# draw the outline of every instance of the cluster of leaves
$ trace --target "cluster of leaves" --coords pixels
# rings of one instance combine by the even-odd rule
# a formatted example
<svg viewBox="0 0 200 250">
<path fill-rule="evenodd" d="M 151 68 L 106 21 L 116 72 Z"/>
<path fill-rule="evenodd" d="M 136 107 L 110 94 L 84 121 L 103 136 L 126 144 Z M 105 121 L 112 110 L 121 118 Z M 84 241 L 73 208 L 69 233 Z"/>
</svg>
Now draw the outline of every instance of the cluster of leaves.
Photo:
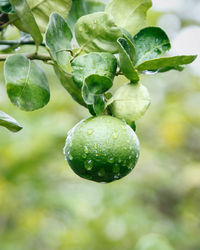
<svg viewBox="0 0 200 250">
<path fill-rule="evenodd" d="M 21 30 L 31 35 L 36 45 L 36 53 L 28 56 L 21 54 L 10 55 L 6 60 L 4 68 L 7 92 L 11 102 L 19 108 L 26 111 L 32 111 L 43 107 L 49 102 L 50 96 L 50 92 L 47 79 L 43 70 L 31 59 L 40 59 L 53 65 L 55 71 L 61 83 L 64 87 L 78 103 L 88 108 L 92 115 L 100 115 L 107 112 L 107 102 L 112 96 L 108 91 L 112 86 L 115 75 L 123 74 L 132 84 L 139 82 L 140 75 L 149 71 L 154 73 L 161 72 L 165 72 L 172 69 L 182 71 L 183 65 L 188 64 L 195 60 L 196 56 L 184 56 L 162 57 L 171 48 L 169 39 L 163 30 L 158 27 L 145 27 L 146 23 L 146 14 L 148 10 L 152 5 L 151 0 L 139 0 L 135 1 L 125 0 L 113 0 L 106 6 L 100 2 L 96 2 L 79 0 L 74 1 L 68 0 L 61 0 L 57 1 L 51 0 L 42 1 L 34 0 L 5 0 L 0 3 L 0 11 L 5 12 L 9 15 L 9 22 L 13 24 Z M 38 48 L 44 40 L 49 56 L 44 57 L 38 54 Z M 53 9 L 57 11 L 51 13 Z M 3 115 L 0 120 L 4 120 Z"/>
</svg>

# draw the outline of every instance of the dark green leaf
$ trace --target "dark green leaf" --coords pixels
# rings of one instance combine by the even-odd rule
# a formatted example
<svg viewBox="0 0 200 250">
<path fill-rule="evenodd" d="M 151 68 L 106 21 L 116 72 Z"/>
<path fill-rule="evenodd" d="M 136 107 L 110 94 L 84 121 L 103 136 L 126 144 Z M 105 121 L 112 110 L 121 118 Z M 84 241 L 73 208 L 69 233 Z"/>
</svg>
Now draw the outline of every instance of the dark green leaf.
<svg viewBox="0 0 200 250">
<path fill-rule="evenodd" d="M 32 13 L 35 18 L 41 32 L 43 33 L 46 31 L 46 27 L 49 21 L 49 17 L 52 12 L 58 12 L 63 18 L 67 17 L 72 4 L 72 0 L 27 0 L 27 2 L 30 7 Z M 9 19 L 14 22 L 14 26 L 15 25 L 21 30 L 27 33 L 29 33 L 30 30 L 26 28 L 26 26 L 21 22 L 17 16 L 18 15 L 9 15 Z"/>
<path fill-rule="evenodd" d="M 112 54 L 103 52 L 101 53 L 95 52 L 90 54 L 82 55 L 77 57 L 72 61 L 73 75 L 74 82 L 76 83 L 79 88 L 81 88 L 83 84 L 86 77 L 92 74 L 96 74 L 102 76 L 106 76 L 112 80 L 113 80 L 114 77 L 116 72 L 117 65 L 117 61 L 115 57 Z"/>
<path fill-rule="evenodd" d="M 48 83 L 47 79 L 44 73 L 40 67 L 34 62 L 29 60 L 21 54 L 17 54 L 8 57 L 5 63 L 4 67 L 5 76 L 7 91 L 9 97 L 12 103 L 17 106 L 22 110 L 31 111 L 41 108 L 46 105 L 49 101 L 50 95 Z"/>
<path fill-rule="evenodd" d="M 183 65 L 192 63 L 196 58 L 198 56 L 193 55 L 191 56 L 179 56 L 160 58 L 151 60 L 144 62 L 141 64 L 137 66 L 137 70 L 141 72 L 144 71 L 152 71 L 165 72 L 168 70 L 174 69 L 179 70 L 181 69 L 180 66 Z"/>
<path fill-rule="evenodd" d="M 107 90 L 111 88 L 113 83 L 111 79 L 105 76 L 97 75 L 98 74 L 94 74 L 87 76 L 85 79 L 85 83 L 87 86 L 89 93 L 91 93 L 97 95 L 105 93 Z"/>
<path fill-rule="evenodd" d="M 135 47 L 136 47 L 136 64 L 138 65 L 148 60 L 155 59 L 160 57 L 167 52 L 170 48 L 171 47 L 169 39 L 165 32 L 160 28 L 158 27 L 148 27 L 143 29 L 139 32 L 139 33 L 135 35 L 133 39 Z"/>
<path fill-rule="evenodd" d="M 133 120 L 133 122 L 131 122 L 130 126 L 136 133 L 136 124 Z"/>
<path fill-rule="evenodd" d="M 81 95 L 81 91 L 76 85 L 73 80 L 72 75 L 69 74 L 61 70 L 58 66 L 54 66 L 54 69 L 56 74 L 60 81 L 62 85 L 68 92 L 72 97 L 72 98 L 80 104 L 84 106 L 86 106 L 83 99 Z"/>
<path fill-rule="evenodd" d="M 117 53 L 118 49 L 117 42 L 117 40 L 121 35 L 122 37 L 122 33 L 119 27 L 117 27 L 113 20 L 111 16 L 104 12 L 99 12 L 91 14 L 84 16 L 82 16 L 77 22 L 75 26 L 75 34 L 77 41 L 79 45 L 84 47 L 84 51 L 87 52 L 91 52 L 95 51 L 100 52 L 104 52 Z"/>
<path fill-rule="evenodd" d="M 130 58 L 125 48 L 125 43 L 127 47 L 128 46 L 127 42 L 124 38 L 120 38 L 118 39 L 119 51 L 119 63 L 121 71 L 122 71 L 127 78 L 133 82 L 135 82 L 139 81 L 139 77 L 136 70 L 135 69 L 133 63 Z"/>
<path fill-rule="evenodd" d="M 1 0 L 0 5 L 0 12 L 3 12 L 8 14 L 13 13 L 14 13 L 14 9 L 13 9 L 12 5 L 11 5 L 9 0 Z"/>
<path fill-rule="evenodd" d="M 97 114 L 95 115 L 102 115 L 104 111 L 105 107 L 105 100 L 103 95 L 95 95 L 94 98 L 93 108 L 95 113 Z"/>
<path fill-rule="evenodd" d="M 41 44 L 43 40 L 42 36 L 39 29 L 34 17 L 29 6 L 26 1 L 27 0 L 10 0 L 11 3 L 16 13 L 16 14 L 28 32 L 29 33 L 30 33 L 34 40 L 36 44 L 37 45 Z"/>
<path fill-rule="evenodd" d="M 51 14 L 47 30 L 45 36 L 45 42 L 47 47 L 48 47 L 52 57 L 57 63 L 64 71 L 69 72 L 71 71 L 71 65 L 70 63 L 71 57 L 70 52 L 66 51 L 71 49 L 71 46 L 72 34 L 70 29 L 65 21 L 62 16 L 55 12 Z"/>
<path fill-rule="evenodd" d="M 22 128 L 16 120 L 5 113 L 1 111 L 0 112 L 0 126 L 2 126 L 8 129 L 13 132 L 17 132 L 21 130 Z"/>
<path fill-rule="evenodd" d="M 106 12 L 112 15 L 116 24 L 121 27 L 125 29 L 132 35 L 136 34 L 138 31 L 146 25 L 146 14 L 148 10 L 152 5 L 152 4 L 151 0 L 113 0 L 107 5 L 106 10 Z"/>
</svg>

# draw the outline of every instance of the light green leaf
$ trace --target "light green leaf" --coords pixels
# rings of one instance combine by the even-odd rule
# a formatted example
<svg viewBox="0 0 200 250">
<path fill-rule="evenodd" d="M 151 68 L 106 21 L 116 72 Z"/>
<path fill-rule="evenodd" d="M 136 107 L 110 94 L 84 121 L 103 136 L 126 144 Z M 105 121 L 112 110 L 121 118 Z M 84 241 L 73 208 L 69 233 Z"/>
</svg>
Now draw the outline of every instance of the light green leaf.
<svg viewBox="0 0 200 250">
<path fill-rule="evenodd" d="M 3 12 L 9 14 L 10 13 L 14 13 L 14 9 L 13 9 L 12 5 L 11 5 L 9 0 L 1 0 L 0 5 L 0 12 Z"/>
<path fill-rule="evenodd" d="M 94 95 L 94 100 L 93 107 L 94 111 L 96 114 L 97 115 L 102 115 L 104 111 L 105 107 L 105 102 L 104 95 L 96 95 L 95 97 Z"/>
<path fill-rule="evenodd" d="M 21 130 L 22 128 L 16 120 L 10 116 L 5 113 L 1 111 L 0 112 L 0 126 L 2 126 L 13 132 L 17 132 Z"/>
<path fill-rule="evenodd" d="M 73 77 L 74 81 L 79 88 L 81 88 L 83 84 L 86 77 L 92 74 L 96 74 L 102 76 L 106 76 L 112 80 L 113 80 L 114 76 L 115 76 L 117 65 L 117 61 L 115 57 L 112 54 L 103 52 L 99 53 L 100 52 L 95 52 L 88 54 L 79 56 L 75 58 L 72 62 L 73 73 Z"/>
<path fill-rule="evenodd" d="M 72 75 L 69 74 L 61 70 L 58 66 L 54 66 L 54 68 L 55 72 L 61 83 L 64 88 L 65 88 L 75 101 L 77 101 L 80 105 L 85 106 L 87 106 L 84 101 L 81 95 L 81 91 L 76 85 L 73 80 Z"/>
<path fill-rule="evenodd" d="M 111 16 L 104 12 L 98 12 L 96 13 L 91 14 L 84 16 L 82 16 L 77 22 L 75 26 L 75 34 L 77 41 L 79 45 L 84 47 L 84 51 L 87 52 L 94 52 L 92 51 L 100 52 L 104 52 L 117 53 L 118 49 L 117 43 L 117 39 L 121 36 L 122 36 L 122 33 L 120 29 L 114 22 Z"/>
<path fill-rule="evenodd" d="M 26 1 L 27 0 L 10 0 L 11 3 L 15 11 L 17 16 L 20 20 L 20 21 L 26 29 L 30 33 L 34 40 L 36 44 L 37 45 L 41 44 L 43 40 L 43 39 L 38 26 L 33 15 L 29 6 Z"/>
<path fill-rule="evenodd" d="M 106 5 L 101 2 L 89 1 L 79 0 L 75 0 L 73 1 L 72 2 L 72 7 L 68 16 L 66 20 L 72 31 L 74 28 L 74 26 L 77 20 L 82 16 L 96 12 L 104 11 Z"/>
<path fill-rule="evenodd" d="M 106 10 L 106 12 L 112 15 L 116 24 L 121 27 L 128 31 L 131 35 L 134 35 L 141 29 L 146 25 L 146 14 L 148 10 L 152 5 L 152 4 L 151 0 L 113 0 L 107 5 Z"/>
<path fill-rule="evenodd" d="M 8 57 L 5 63 L 4 67 L 4 71 L 6 83 L 7 92 L 10 99 L 13 104 L 17 106 L 21 109 L 27 111 L 32 111 L 43 107 L 49 102 L 50 96 L 49 88 L 47 79 L 44 73 L 40 67 L 34 62 L 29 60 L 24 56 L 20 54 L 16 54 Z"/>
<path fill-rule="evenodd" d="M 45 34 L 46 27 L 49 21 L 49 17 L 52 12 L 56 12 L 60 14 L 63 18 L 67 17 L 72 4 L 72 0 L 27 0 L 28 5 L 29 5 L 33 15 L 35 18 L 41 32 Z M 21 30 L 28 33 L 30 32 L 23 24 L 16 15 L 9 15 L 9 19 L 15 23 L 13 24 Z"/>
<path fill-rule="evenodd" d="M 105 93 L 108 90 L 112 87 L 113 81 L 108 77 L 95 74 L 94 74 L 87 76 L 85 79 L 85 83 L 87 86 L 89 93 L 91 93 L 97 95 Z"/>
<path fill-rule="evenodd" d="M 53 58 L 57 63 L 64 71 L 69 72 L 71 71 L 71 66 L 70 61 L 72 57 L 68 51 L 69 49 L 70 51 L 71 47 L 72 34 L 70 29 L 65 21 L 62 16 L 58 15 L 60 14 L 54 12 L 54 13 L 51 14 L 49 22 L 45 36 L 45 42 Z"/>
<path fill-rule="evenodd" d="M 139 72 L 148 71 L 152 71 L 165 72 L 172 69 L 181 70 L 180 66 L 191 63 L 195 60 L 197 56 L 196 55 L 192 55 L 190 56 L 182 56 L 166 57 L 162 58 L 154 59 L 147 61 L 146 61 L 136 67 Z"/>
<path fill-rule="evenodd" d="M 127 78 L 133 82 L 137 82 L 139 81 L 139 77 L 137 72 L 135 68 L 134 67 L 133 63 L 130 58 L 127 52 L 128 43 L 127 42 L 124 38 L 120 38 L 118 39 L 119 51 L 119 63 L 120 69 Z"/>
<path fill-rule="evenodd" d="M 146 61 L 151 59 L 155 59 L 160 57 L 168 51 L 171 47 L 169 39 L 165 32 L 160 28 L 158 27 L 149 27 L 142 29 L 139 33 L 134 36 L 133 41 L 136 48 L 136 64 L 138 65 Z"/>
</svg>

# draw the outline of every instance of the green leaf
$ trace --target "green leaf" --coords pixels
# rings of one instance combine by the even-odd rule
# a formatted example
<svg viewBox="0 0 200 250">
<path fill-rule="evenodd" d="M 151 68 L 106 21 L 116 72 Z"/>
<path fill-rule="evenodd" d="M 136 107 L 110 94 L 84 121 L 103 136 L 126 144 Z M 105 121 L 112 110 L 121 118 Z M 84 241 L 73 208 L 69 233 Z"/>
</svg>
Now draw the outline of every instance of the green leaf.
<svg viewBox="0 0 200 250">
<path fill-rule="evenodd" d="M 88 106 L 88 108 L 91 114 L 94 115 L 100 115 L 104 112 L 105 106 L 105 100 L 104 95 L 98 94 L 94 94 L 90 92 L 89 91 L 89 90 L 86 83 L 85 82 L 82 88 L 82 96 L 85 102 Z"/>
<path fill-rule="evenodd" d="M 103 12 L 105 9 L 105 4 L 101 2 L 92 1 L 86 0 L 85 4 L 86 2 L 87 13 L 89 14 L 97 12 Z"/>
<path fill-rule="evenodd" d="M 95 97 L 94 95 L 94 100 L 93 107 L 94 111 L 96 114 L 97 115 L 102 115 L 104 111 L 105 107 L 105 102 L 104 95 L 96 95 Z"/>
<path fill-rule="evenodd" d="M 74 26 L 77 20 L 82 16 L 88 14 L 87 11 L 87 9 L 86 4 L 84 0 L 73 0 L 72 2 L 72 6 L 68 16 L 66 20 L 67 23 L 71 29 L 72 31 L 74 28 Z"/>
<path fill-rule="evenodd" d="M 77 41 L 81 47 L 82 45 L 83 47 L 85 52 L 94 52 L 92 51 L 100 52 L 104 52 L 117 53 L 118 51 L 117 40 L 121 35 L 122 37 L 122 33 L 119 27 L 117 27 L 113 20 L 111 16 L 104 12 L 98 12 L 96 13 L 91 14 L 84 16 L 82 16 L 77 22 L 75 26 L 75 34 Z"/>
<path fill-rule="evenodd" d="M 134 67 L 133 63 L 130 58 L 127 52 L 127 49 L 124 49 L 128 47 L 128 45 L 127 41 L 123 38 L 119 38 L 118 40 L 119 50 L 119 63 L 120 69 L 127 78 L 133 82 L 137 82 L 139 81 L 139 77 L 137 72 L 135 68 Z"/>
<path fill-rule="evenodd" d="M 28 5 L 29 5 L 33 15 L 35 18 L 41 32 L 45 34 L 46 27 L 49 21 L 49 17 L 52 12 L 56 12 L 60 14 L 63 18 L 67 17 L 72 4 L 72 0 L 27 0 Z M 29 31 L 19 19 L 16 15 L 9 15 L 9 19 L 14 22 L 14 25 L 18 27 L 21 30 L 25 32 L 29 33 Z"/>
<path fill-rule="evenodd" d="M 86 84 L 84 82 L 84 86 L 83 84 L 81 91 L 84 102 L 88 105 L 93 105 L 94 101 L 94 94 L 90 93 Z"/>
<path fill-rule="evenodd" d="M 102 76 L 106 76 L 112 80 L 113 80 L 114 76 L 115 76 L 117 65 L 117 61 L 115 57 L 112 54 L 103 52 L 99 53 L 100 52 L 94 52 L 89 54 L 83 55 L 77 57 L 72 61 L 73 75 L 74 82 L 76 83 L 79 88 L 81 88 L 83 84 L 86 77 L 92 74 L 96 74 Z"/>
<path fill-rule="evenodd" d="M 73 1 L 72 2 L 72 7 L 68 16 L 66 20 L 72 31 L 74 28 L 74 26 L 77 20 L 82 16 L 96 12 L 104 11 L 106 5 L 101 2 L 88 1 L 80 0 L 75 0 Z"/>
<path fill-rule="evenodd" d="M 1 111 L 0 112 L 0 126 L 2 126 L 13 132 L 17 132 L 21 130 L 22 128 L 16 120 L 10 116 L 5 113 Z"/>
<path fill-rule="evenodd" d="M 189 56 L 182 56 L 166 57 L 162 58 L 154 59 L 147 61 L 146 61 L 136 67 L 139 72 L 148 71 L 152 71 L 165 72 L 172 69 L 180 70 L 179 71 L 183 69 L 179 66 L 192 63 L 195 60 L 197 56 L 196 55 L 193 55 Z"/>
<path fill-rule="evenodd" d="M 10 0 L 11 3 L 16 13 L 16 14 L 25 28 L 26 28 L 33 38 L 36 44 L 37 45 L 41 44 L 43 40 L 43 39 L 37 24 L 29 6 L 26 1 L 27 0 Z"/>
<path fill-rule="evenodd" d="M 81 95 L 81 91 L 76 85 L 73 80 L 72 75 L 69 74 L 61 70 L 58 66 L 54 66 L 54 69 L 56 74 L 60 81 L 62 85 L 68 92 L 76 102 L 77 102 L 81 105 L 86 107 L 85 103 Z"/>
<path fill-rule="evenodd" d="M 126 30 L 122 29 L 123 34 L 123 38 L 125 38 L 126 42 L 124 42 L 124 46 L 125 46 L 124 48 L 130 57 L 131 61 L 135 64 L 136 58 L 136 49 L 134 45 L 133 40 L 130 34 L 130 32 L 129 34 Z"/>
<path fill-rule="evenodd" d="M 89 93 L 91 93 L 97 95 L 105 93 L 108 90 L 112 87 L 113 81 L 109 78 L 108 77 L 95 74 L 94 74 L 87 76 L 85 79 L 85 83 L 87 86 Z"/>
<path fill-rule="evenodd" d="M 151 0 L 113 0 L 107 5 L 106 10 L 106 12 L 112 15 L 116 24 L 121 27 L 128 31 L 131 35 L 134 35 L 141 29 L 146 25 L 146 14 L 148 10 L 152 5 L 152 4 Z"/>
<path fill-rule="evenodd" d="M 8 14 L 13 13 L 14 13 L 14 9 L 13 9 L 12 5 L 11 5 L 9 0 L 1 0 L 0 5 L 0 12 L 3 12 Z"/>
<path fill-rule="evenodd" d="M 65 21 L 62 16 L 55 12 L 51 14 L 49 22 L 45 36 L 45 43 L 49 50 L 51 55 L 53 58 L 57 63 L 64 71 L 69 72 L 71 71 L 71 66 L 70 62 L 71 58 L 71 54 L 66 50 L 71 50 L 71 46 L 72 34 L 70 29 Z"/>
<path fill-rule="evenodd" d="M 27 111 L 32 111 L 43 107 L 49 102 L 50 96 L 49 88 L 47 79 L 44 72 L 42 70 L 35 62 L 29 60 L 24 56 L 20 54 L 16 54 L 8 57 L 5 63 L 4 68 L 5 77 L 7 90 L 8 95 L 12 103 L 17 106 L 21 109 Z"/>
<path fill-rule="evenodd" d="M 169 39 L 165 32 L 160 28 L 158 27 L 148 27 L 143 29 L 137 34 L 133 37 L 134 44 L 136 48 L 136 64 L 138 65 L 148 60 L 155 59 L 160 57 L 168 51 L 171 47 Z"/>
</svg>

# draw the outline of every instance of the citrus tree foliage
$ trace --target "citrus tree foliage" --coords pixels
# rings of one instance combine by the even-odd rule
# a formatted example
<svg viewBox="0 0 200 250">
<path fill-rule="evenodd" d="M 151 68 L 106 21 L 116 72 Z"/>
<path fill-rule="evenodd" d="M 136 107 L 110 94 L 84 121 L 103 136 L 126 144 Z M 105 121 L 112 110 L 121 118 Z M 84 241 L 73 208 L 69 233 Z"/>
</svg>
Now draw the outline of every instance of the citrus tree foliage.
<svg viewBox="0 0 200 250">
<path fill-rule="evenodd" d="M 4 74 L 8 96 L 12 103 L 22 110 L 29 111 L 40 109 L 48 103 L 50 98 L 50 91 L 47 78 L 38 60 L 51 65 L 61 83 L 76 102 L 88 109 L 93 117 L 99 116 L 103 117 L 107 115 L 112 119 L 118 118 L 132 127 L 133 137 L 137 139 L 135 132 L 136 128 L 135 121 L 145 113 L 150 104 L 150 99 L 148 90 L 140 84 L 140 75 L 148 73 L 160 73 L 172 70 L 182 71 L 185 65 L 195 61 L 196 55 L 181 55 L 169 57 L 165 55 L 171 47 L 167 34 L 160 27 L 148 27 L 146 20 L 148 10 L 152 5 L 151 0 L 113 0 L 106 6 L 98 1 L 78 0 L 61 0 L 57 1 L 51 0 L 33 0 L 3 0 L 0 4 L 0 10 L 7 18 L 0 27 L 3 33 L 8 25 L 14 25 L 20 30 L 22 35 L 26 33 L 33 39 L 28 42 L 36 45 L 35 52 L 27 54 L 16 54 L 12 52 L 0 55 L 0 60 L 5 60 L 4 69 Z M 120 176 L 124 176 L 124 169 L 128 168 L 129 156 L 123 164 L 113 162 L 112 174 L 104 168 L 100 169 L 98 181 L 111 181 L 116 179 L 114 174 L 117 168 Z M 6 127 L 15 132 L 20 130 L 21 126 L 14 120 L 2 112 L 0 125 Z M 127 80 L 126 84 L 112 96 L 111 91 L 115 78 L 122 74 Z M 72 168 L 79 168 L 77 162 L 70 159 L 80 152 L 76 148 L 72 156 L 66 155 L 68 162 Z M 71 148 L 70 143 L 73 143 L 73 129 L 69 134 L 65 146 Z M 98 133 L 101 134 L 102 130 L 97 126 L 94 130 L 94 138 L 98 139 Z M 99 154 L 104 148 L 100 148 L 94 152 L 98 163 Z M 47 53 L 43 54 L 38 52 L 40 46 L 45 47 Z M 110 162 L 110 148 L 104 160 Z M 111 141 L 111 135 L 105 133 L 106 141 Z M 81 169 L 73 169 L 83 177 Z M 82 161 L 88 162 L 89 153 Z M 84 137 L 87 143 L 86 137 L 80 133 L 79 138 Z M 106 176 L 107 171 L 112 178 Z M 89 175 L 84 172 L 85 178 Z M 16 47 L 23 44 L 19 43 Z M 91 173 L 88 167 L 87 171 Z"/>
</svg>

